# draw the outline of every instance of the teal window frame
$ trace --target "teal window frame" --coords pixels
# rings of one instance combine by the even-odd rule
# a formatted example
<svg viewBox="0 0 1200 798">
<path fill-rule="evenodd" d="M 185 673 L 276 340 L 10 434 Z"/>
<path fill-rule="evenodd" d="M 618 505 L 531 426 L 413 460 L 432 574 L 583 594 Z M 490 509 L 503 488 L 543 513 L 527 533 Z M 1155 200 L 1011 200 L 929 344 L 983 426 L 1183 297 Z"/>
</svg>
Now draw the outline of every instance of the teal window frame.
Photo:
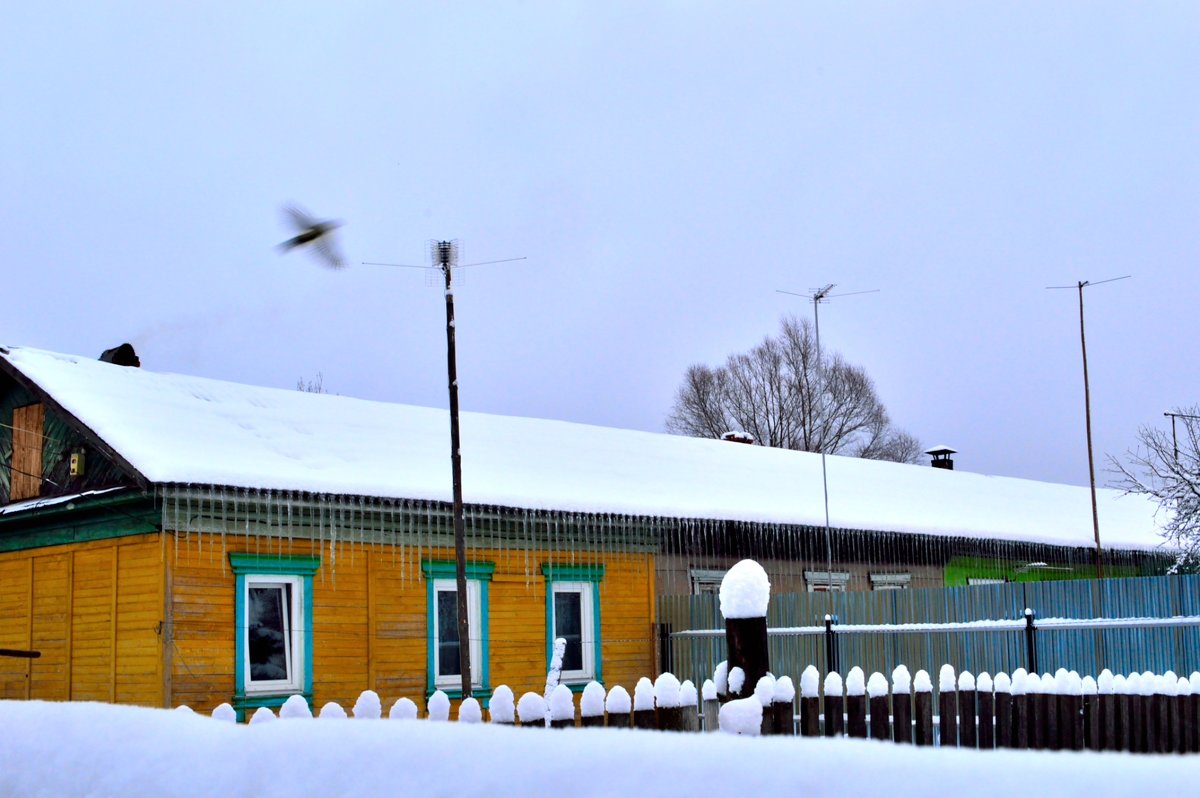
<svg viewBox="0 0 1200 798">
<path fill-rule="evenodd" d="M 554 587 L 556 583 L 590 583 L 591 590 L 592 660 L 592 674 L 562 679 L 562 683 L 567 685 L 577 692 L 592 680 L 603 683 L 602 660 L 601 608 L 599 586 L 606 570 L 603 564 L 587 565 L 563 565 L 546 563 L 542 565 L 542 572 L 546 582 L 546 668 L 549 669 L 552 660 L 555 635 L 554 612 Z"/>
<path fill-rule="evenodd" d="M 248 711 L 264 706 L 275 708 L 280 706 L 293 694 L 301 694 L 311 707 L 313 700 L 313 577 L 320 567 L 320 556 L 290 555 L 273 555 L 229 553 L 229 561 L 235 576 L 235 687 L 233 706 L 240 720 L 244 720 Z M 247 582 L 260 578 L 267 582 L 272 578 L 286 577 L 296 579 L 300 587 L 300 596 L 293 598 L 299 605 L 302 628 L 300 636 L 302 650 L 299 657 L 294 657 L 293 668 L 300 667 L 301 691 L 247 691 L 247 608 L 246 604 Z"/>
<path fill-rule="evenodd" d="M 463 697 L 461 688 L 439 687 L 436 683 L 436 643 L 436 582 L 440 580 L 457 580 L 457 571 L 455 561 L 422 561 L 421 566 L 426 583 L 427 603 L 427 628 L 426 697 L 440 688 L 450 699 L 459 699 Z M 495 564 L 490 562 L 471 561 L 466 563 L 465 577 L 467 581 L 476 583 L 479 597 L 479 607 L 478 632 L 480 640 L 479 685 L 472 684 L 472 696 L 486 704 L 492 693 L 490 685 L 489 624 L 489 585 L 495 570 Z"/>
</svg>

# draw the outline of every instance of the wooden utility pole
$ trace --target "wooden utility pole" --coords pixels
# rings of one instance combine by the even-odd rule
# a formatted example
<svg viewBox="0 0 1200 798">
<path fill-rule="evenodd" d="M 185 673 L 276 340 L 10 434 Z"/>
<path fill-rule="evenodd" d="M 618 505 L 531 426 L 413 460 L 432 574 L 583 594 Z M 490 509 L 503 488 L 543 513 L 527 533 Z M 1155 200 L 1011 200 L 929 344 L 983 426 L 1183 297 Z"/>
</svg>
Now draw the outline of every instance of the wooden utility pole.
<svg viewBox="0 0 1200 798">
<path fill-rule="evenodd" d="M 453 523 L 456 565 L 456 584 L 459 640 L 459 664 L 461 673 L 462 695 L 464 699 L 471 696 L 471 669 L 469 607 L 466 578 L 465 531 L 463 505 L 458 392 L 456 363 L 455 324 L 452 282 L 452 271 L 457 259 L 457 245 L 450 241 L 438 241 L 433 246 L 434 261 L 444 275 L 445 289 L 448 379 L 453 491 Z"/>
<path fill-rule="evenodd" d="M 1104 579 L 1098 517 L 1098 513 L 1095 478 L 1090 406 L 1090 390 L 1089 386 L 1084 319 L 1083 288 L 1089 283 L 1081 280 L 1078 284 L 1083 371 L 1085 394 L 1085 416 L 1091 501 L 1096 552 L 1096 567 L 1098 579 Z"/>
</svg>

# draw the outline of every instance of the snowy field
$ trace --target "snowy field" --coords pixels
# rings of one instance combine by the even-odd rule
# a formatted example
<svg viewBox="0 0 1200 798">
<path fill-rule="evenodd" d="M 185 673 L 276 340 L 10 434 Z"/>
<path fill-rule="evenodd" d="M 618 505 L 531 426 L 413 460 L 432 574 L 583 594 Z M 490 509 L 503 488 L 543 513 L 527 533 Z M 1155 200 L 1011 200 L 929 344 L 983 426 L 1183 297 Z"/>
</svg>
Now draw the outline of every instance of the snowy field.
<svg viewBox="0 0 1200 798">
<path fill-rule="evenodd" d="M 189 796 L 223 798 L 410 796 L 629 796 L 883 796 L 1079 796 L 1190 795 L 1200 783 L 1200 757 L 921 749 L 871 741 L 738 737 L 722 734 L 690 734 L 598 729 L 546 730 L 412 720 L 291 720 L 240 726 L 189 713 L 88 703 L 0 702 L 0 797 L 9 798 L 88 796 Z"/>
</svg>

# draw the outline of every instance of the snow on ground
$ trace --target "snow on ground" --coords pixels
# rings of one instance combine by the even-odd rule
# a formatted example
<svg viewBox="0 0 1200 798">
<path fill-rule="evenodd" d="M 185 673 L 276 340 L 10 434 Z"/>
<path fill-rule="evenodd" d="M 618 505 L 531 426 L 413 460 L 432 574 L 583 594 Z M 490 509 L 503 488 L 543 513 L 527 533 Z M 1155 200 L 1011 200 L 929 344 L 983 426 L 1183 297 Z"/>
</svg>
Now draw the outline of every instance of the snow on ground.
<svg viewBox="0 0 1200 798">
<path fill-rule="evenodd" d="M 1046 795 L 1100 798 L 1141 794 L 1188 795 L 1200 781 L 1200 757 L 1111 754 L 920 749 L 874 741 L 744 737 L 606 729 L 554 730 L 408 720 L 293 720 L 241 726 L 190 713 L 91 703 L 30 702 L 0 702 L 0 794 L 8 798 L 70 798 L 74 796 L 154 796 L 158 798 L 366 798 L 370 796 L 543 796 L 547 798 L 640 795 L 686 796 L 728 795 L 881 796 L 901 798 L 932 795 L 1013 796 Z"/>
</svg>

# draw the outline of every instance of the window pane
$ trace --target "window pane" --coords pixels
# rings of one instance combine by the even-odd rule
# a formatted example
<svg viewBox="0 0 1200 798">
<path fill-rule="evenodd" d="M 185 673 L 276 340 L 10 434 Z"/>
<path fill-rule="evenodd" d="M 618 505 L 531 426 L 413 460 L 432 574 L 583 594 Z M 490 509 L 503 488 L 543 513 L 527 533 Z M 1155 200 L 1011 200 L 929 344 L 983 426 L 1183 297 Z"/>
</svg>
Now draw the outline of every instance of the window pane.
<svg viewBox="0 0 1200 798">
<path fill-rule="evenodd" d="M 438 660 L 437 675 L 442 676 L 461 675 L 459 644 L 457 598 L 457 593 L 453 591 L 439 590 L 436 595 L 437 599 L 437 630 Z"/>
<path fill-rule="evenodd" d="M 583 626 L 581 596 L 578 592 L 555 592 L 554 599 L 555 638 L 565 638 L 566 644 L 562 666 L 562 671 L 577 671 L 583 668 L 582 630 Z"/>
<path fill-rule="evenodd" d="M 249 668 L 251 681 L 287 680 L 289 676 L 288 669 L 289 623 L 291 599 L 291 585 L 286 586 L 252 587 L 248 588 L 248 618 Z"/>
</svg>

